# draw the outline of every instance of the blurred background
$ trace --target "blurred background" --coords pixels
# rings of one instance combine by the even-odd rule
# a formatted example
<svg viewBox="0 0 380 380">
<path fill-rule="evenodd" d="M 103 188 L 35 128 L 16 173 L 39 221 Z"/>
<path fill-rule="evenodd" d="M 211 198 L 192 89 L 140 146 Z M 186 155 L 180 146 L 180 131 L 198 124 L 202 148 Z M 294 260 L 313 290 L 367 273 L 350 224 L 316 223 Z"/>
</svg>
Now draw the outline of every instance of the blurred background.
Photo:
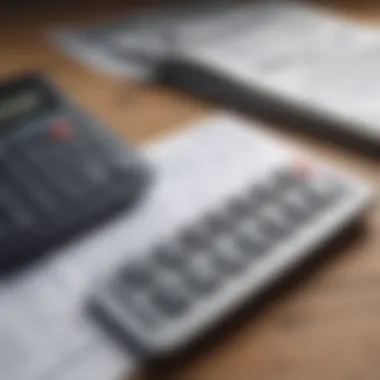
<svg viewBox="0 0 380 380">
<path fill-rule="evenodd" d="M 245 15 L 246 28 L 240 25 L 241 13 L 230 28 L 205 30 L 196 36 L 198 19 L 207 24 L 208 16 L 214 22 L 239 5 L 238 1 L 194 1 L 40 0 L 7 0 L 0 3 L 0 79 L 7 80 L 26 72 L 37 71 L 53 79 L 61 91 L 91 113 L 103 124 L 140 148 L 148 147 L 152 142 L 213 111 L 228 106 L 196 91 L 190 92 L 182 86 L 165 83 L 160 78 L 162 65 L 173 52 L 186 45 L 176 37 L 194 33 L 197 42 L 219 50 L 213 39 L 220 41 L 231 38 L 237 26 L 242 37 L 253 24 Z M 274 380 L 376 380 L 380 378 L 379 280 L 380 276 L 379 243 L 379 202 L 375 202 L 372 212 L 368 216 L 370 227 L 357 240 L 346 239 L 341 246 L 332 248 L 332 253 L 344 251 L 345 255 L 329 256 L 321 265 L 323 270 L 301 276 L 303 286 L 295 286 L 267 304 L 261 313 L 249 312 L 227 336 L 222 332 L 213 343 L 187 362 L 182 363 L 164 378 L 199 380 L 259 379 Z M 380 114 L 377 104 L 380 93 L 380 3 L 376 1 L 334 0 L 316 0 L 312 2 L 299 1 L 307 10 L 293 20 L 317 20 L 315 24 L 325 39 L 320 45 L 306 42 L 297 53 L 301 63 L 307 47 L 322 47 L 320 56 L 328 75 L 319 82 L 311 71 L 309 77 L 320 83 L 322 90 L 312 100 L 331 110 L 368 119 L 377 127 Z M 303 128 L 286 129 L 289 119 L 269 120 L 250 110 L 245 115 L 263 122 L 258 128 L 313 155 L 327 159 L 366 180 L 378 191 L 378 160 L 350 149 L 329 138 L 320 139 L 318 135 L 300 133 Z M 278 52 L 302 39 L 304 29 L 291 28 L 292 38 L 282 35 L 282 25 L 279 20 L 269 47 Z M 303 93 L 296 93 L 301 86 L 292 86 L 300 82 L 276 79 L 279 90 L 300 96 L 314 94 L 309 88 Z M 277 9 L 277 21 L 289 14 L 287 0 L 256 2 Z M 350 36 L 352 44 L 340 42 L 328 43 L 337 25 L 338 36 Z M 336 54 L 348 52 L 352 59 L 350 64 L 332 62 Z M 361 55 L 363 45 L 374 57 Z M 279 72 L 287 65 L 286 60 L 276 66 Z M 364 78 L 365 86 L 354 87 Z M 176 30 L 184 25 L 185 32 Z M 266 48 L 265 38 L 260 48 Z"/>
</svg>

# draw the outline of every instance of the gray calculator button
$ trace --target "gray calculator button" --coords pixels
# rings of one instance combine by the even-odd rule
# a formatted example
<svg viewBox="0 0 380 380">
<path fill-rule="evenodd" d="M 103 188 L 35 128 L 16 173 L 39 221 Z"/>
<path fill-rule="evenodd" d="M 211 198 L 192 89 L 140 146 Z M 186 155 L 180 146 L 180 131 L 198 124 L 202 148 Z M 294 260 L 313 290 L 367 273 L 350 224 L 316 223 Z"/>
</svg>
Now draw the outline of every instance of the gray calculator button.
<svg viewBox="0 0 380 380">
<path fill-rule="evenodd" d="M 204 223 L 205 229 L 209 231 L 211 235 L 215 236 L 230 230 L 233 225 L 235 221 L 230 217 L 227 212 L 217 212 L 219 213 L 214 213 L 205 219 L 203 225 Z"/>
<path fill-rule="evenodd" d="M 151 294 L 151 299 L 154 306 L 161 312 L 167 315 L 172 316 L 178 316 L 187 310 L 190 305 L 190 301 L 189 297 L 186 293 L 185 288 L 181 284 L 177 282 L 173 282 L 166 279 L 160 283 L 156 285 Z"/>
<path fill-rule="evenodd" d="M 107 184 L 110 179 L 111 173 L 109 167 L 105 163 L 98 160 L 89 160 L 83 164 L 82 172 L 84 176 L 88 181 L 94 185 L 103 185 Z"/>
<path fill-rule="evenodd" d="M 246 264 L 246 257 L 239 246 L 236 240 L 229 236 L 224 236 L 216 240 L 212 248 L 213 251 L 212 256 L 215 263 L 217 267 L 226 273 L 239 273 L 243 269 Z"/>
<path fill-rule="evenodd" d="M 55 212 L 59 207 L 56 199 L 45 185 L 43 185 L 44 181 L 35 165 L 26 162 L 27 158 L 20 160 L 16 158 L 11 160 L 7 163 L 7 167 L 14 180 L 20 188 L 21 191 L 29 197 L 31 201 L 35 202 L 36 206 L 40 208 L 45 212 Z"/>
<path fill-rule="evenodd" d="M 295 189 L 284 194 L 281 202 L 283 207 L 284 212 L 288 216 L 289 223 L 293 223 L 298 224 L 306 221 L 313 216 L 317 208 L 311 203 L 309 198 L 305 195 L 305 190 Z"/>
<path fill-rule="evenodd" d="M 273 189 L 270 185 L 262 186 L 264 185 L 256 185 L 249 193 L 247 197 L 249 201 L 251 210 L 255 211 L 262 206 L 262 205 L 272 201 L 275 196 Z"/>
<path fill-rule="evenodd" d="M 280 192 L 288 189 L 293 188 L 297 185 L 302 181 L 302 178 L 298 177 L 296 174 L 289 170 L 283 169 L 285 170 L 280 170 L 276 172 L 272 180 L 272 184 L 276 192 Z"/>
<path fill-rule="evenodd" d="M 329 204 L 337 199 L 341 195 L 343 188 L 341 184 L 334 179 L 328 176 L 320 175 L 316 175 L 308 183 L 311 195 L 314 202 L 323 207 Z"/>
<path fill-rule="evenodd" d="M 179 239 L 181 243 L 184 247 L 192 249 L 196 249 L 206 247 L 210 244 L 210 236 L 209 232 L 202 223 L 194 224 L 194 227 L 190 227 L 184 230 L 181 234 Z"/>
<path fill-rule="evenodd" d="M 75 199 L 81 198 L 87 193 L 90 186 L 87 180 L 85 180 L 85 177 L 78 172 L 78 167 L 83 164 L 80 162 L 81 158 L 77 157 L 78 160 L 77 167 L 69 166 L 62 157 L 54 156 L 54 154 L 48 153 L 46 158 L 49 162 L 45 164 L 44 170 L 45 170 L 50 179 L 62 192 Z"/>
<path fill-rule="evenodd" d="M 213 262 L 206 257 L 201 257 L 201 256 L 194 259 L 192 263 L 189 264 L 187 271 L 186 277 L 191 290 L 203 294 L 208 293 L 214 290 L 220 282 L 221 278 L 220 273 Z"/>
<path fill-rule="evenodd" d="M 149 286 L 153 280 L 153 272 L 146 262 L 140 261 L 142 262 L 137 262 L 131 263 L 121 272 L 120 277 L 121 285 L 138 289 L 145 288 Z"/>
<path fill-rule="evenodd" d="M 98 155 L 89 151 L 87 147 L 83 146 L 77 146 L 75 138 L 73 141 L 65 142 L 58 142 L 54 144 L 51 150 L 51 153 L 59 164 L 66 168 L 67 176 L 71 177 L 71 180 L 78 181 L 78 186 L 82 187 L 84 193 L 94 186 L 98 186 L 107 184 L 110 178 L 110 169 L 104 160 L 99 159 Z"/>
<path fill-rule="evenodd" d="M 239 224 L 236 231 L 236 238 L 239 245 L 243 252 L 251 256 L 260 256 L 264 254 L 268 248 L 270 244 L 267 236 L 264 232 L 263 228 L 260 227 L 256 220 L 248 219 Z"/>
<path fill-rule="evenodd" d="M 125 309 L 134 314 L 137 319 L 145 326 L 153 328 L 157 325 L 157 315 L 152 308 L 148 303 L 146 298 L 146 294 L 142 293 L 138 293 L 130 289 L 120 286 L 120 284 L 116 284 L 114 291 Z"/>
<path fill-rule="evenodd" d="M 258 219 L 260 224 L 262 224 L 264 232 L 270 239 L 278 239 L 283 237 L 287 235 L 290 231 L 291 225 L 286 218 L 282 209 L 276 205 L 271 205 L 263 208 L 260 212 Z"/>
<path fill-rule="evenodd" d="M 18 193 L 14 189 L 0 185 L 0 202 L 3 209 L 5 209 L 9 219 L 14 227 L 22 229 L 27 229 L 33 227 L 35 219 L 32 213 L 29 208 L 25 205 L 23 200 L 21 200 L 19 196 L 15 195 Z"/>
<path fill-rule="evenodd" d="M 29 152 L 31 155 L 31 159 L 35 166 L 39 171 L 41 175 L 45 177 L 45 182 L 48 181 L 48 184 L 51 185 L 60 196 L 77 198 L 83 195 L 83 188 L 78 178 L 75 178 L 72 171 L 65 165 L 52 154 L 52 149 L 49 147 L 40 147 L 36 146 L 33 151 Z"/>
<path fill-rule="evenodd" d="M 229 216 L 236 219 L 239 219 L 251 214 L 252 205 L 248 199 L 244 197 L 239 197 L 234 199 L 228 204 L 227 209 L 228 210 L 226 210 Z"/>
<path fill-rule="evenodd" d="M 54 212 L 58 210 L 59 209 L 59 205 L 57 201 L 45 187 L 41 186 L 35 182 L 30 181 L 29 183 L 30 185 L 29 189 L 31 198 L 35 199 L 36 203 L 37 206 L 42 208 L 44 211 L 49 212 Z"/>
<path fill-rule="evenodd" d="M 154 250 L 153 256 L 156 262 L 161 265 L 170 269 L 179 269 L 185 264 L 186 260 L 186 256 L 184 251 L 179 244 L 168 244 L 159 246 Z"/>
</svg>

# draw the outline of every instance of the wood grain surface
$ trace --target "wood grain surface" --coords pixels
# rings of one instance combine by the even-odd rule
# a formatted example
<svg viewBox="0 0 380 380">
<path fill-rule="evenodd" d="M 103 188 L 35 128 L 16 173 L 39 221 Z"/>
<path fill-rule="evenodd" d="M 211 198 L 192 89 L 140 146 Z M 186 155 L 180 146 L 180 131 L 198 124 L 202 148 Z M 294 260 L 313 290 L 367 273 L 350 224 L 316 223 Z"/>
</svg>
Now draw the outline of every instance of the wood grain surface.
<svg viewBox="0 0 380 380">
<path fill-rule="evenodd" d="M 183 359 L 136 374 L 135 379 L 157 378 L 191 380 L 376 380 L 380 379 L 380 209 L 378 199 L 363 222 L 363 230 L 342 244 L 326 249 L 321 256 L 325 258 L 312 270 L 304 270 L 298 281 L 286 285 L 259 308 L 250 308 L 237 318 L 235 323 L 216 333 L 214 338 Z M 120 1 L 105 8 L 105 2 L 90 6 L 75 6 L 15 14 L 0 12 L 0 78 L 25 71 L 37 69 L 51 75 L 64 90 L 113 129 L 120 131 L 130 140 L 137 144 L 144 145 L 180 127 L 182 123 L 195 119 L 212 111 L 212 105 L 177 92 L 163 88 L 142 86 L 104 75 L 80 65 L 59 52 L 46 41 L 45 34 L 46 28 L 60 22 L 93 20 L 118 13 L 125 6 Z M 379 163 L 374 159 L 324 141 L 304 136 L 268 123 L 266 130 L 287 142 L 305 149 L 349 170 L 372 183 L 380 195 Z M 337 1 L 332 4 L 326 0 L 324 4 L 348 16 L 376 23 L 380 23 L 380 5 L 373 1 Z"/>
</svg>

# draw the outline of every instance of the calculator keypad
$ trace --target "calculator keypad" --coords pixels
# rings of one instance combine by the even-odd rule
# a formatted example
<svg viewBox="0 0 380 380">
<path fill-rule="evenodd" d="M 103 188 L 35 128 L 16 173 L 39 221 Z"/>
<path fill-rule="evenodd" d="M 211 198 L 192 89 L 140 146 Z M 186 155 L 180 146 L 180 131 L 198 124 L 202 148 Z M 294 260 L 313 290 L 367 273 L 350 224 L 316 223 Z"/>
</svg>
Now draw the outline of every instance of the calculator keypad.
<svg viewBox="0 0 380 380">
<path fill-rule="evenodd" d="M 194 224 L 185 228 L 177 234 L 175 238 L 153 249 L 145 262 L 145 266 L 137 268 L 130 264 L 113 280 L 119 283 L 135 282 L 140 285 L 133 288 L 135 293 L 143 294 L 152 309 L 158 311 L 158 320 L 175 317 L 185 313 L 189 307 L 219 291 L 235 277 L 243 274 L 247 269 L 265 259 L 274 252 L 275 248 L 290 239 L 314 217 L 328 208 L 342 195 L 343 187 L 334 179 L 315 173 L 305 176 L 290 169 L 278 170 L 264 182 L 247 189 L 245 193 L 228 201 L 219 210 L 210 213 Z M 130 279 L 124 278 L 125 271 L 130 273 Z"/>
<path fill-rule="evenodd" d="M 60 118 L 45 125 L 33 125 L 20 131 L 12 144 L 3 153 L 0 168 L 0 246 L 3 250 L 3 259 L 9 251 L 10 262 L 16 256 L 14 252 L 31 248 L 30 244 L 45 245 L 45 237 L 61 233 L 65 234 L 76 229 L 75 223 L 85 223 L 88 216 L 100 213 L 113 204 L 126 201 L 129 196 L 128 190 L 140 182 L 140 178 L 130 178 L 131 171 L 125 166 L 125 170 L 114 160 L 112 151 L 107 154 L 101 139 L 97 139 L 97 130 L 89 125 Z M 122 149 L 115 140 L 109 138 L 114 144 L 114 150 Z M 14 238 L 22 233 L 23 239 Z M 123 195 L 121 189 L 125 190 Z"/>
</svg>

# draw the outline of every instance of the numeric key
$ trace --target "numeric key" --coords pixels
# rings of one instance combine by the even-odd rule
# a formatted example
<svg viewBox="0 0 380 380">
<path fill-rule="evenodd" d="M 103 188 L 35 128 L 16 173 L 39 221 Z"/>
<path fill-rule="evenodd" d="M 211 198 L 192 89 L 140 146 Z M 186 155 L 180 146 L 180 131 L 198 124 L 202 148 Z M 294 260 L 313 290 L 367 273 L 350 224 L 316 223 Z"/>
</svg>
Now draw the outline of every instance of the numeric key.
<svg viewBox="0 0 380 380">
<path fill-rule="evenodd" d="M 142 260 L 140 261 L 136 261 L 128 264 L 128 266 L 121 271 L 119 278 L 122 284 L 130 288 L 139 290 L 147 288 L 152 282 L 154 278 L 154 274 L 148 263 Z"/>
<path fill-rule="evenodd" d="M 179 244 L 174 242 L 172 242 L 165 244 L 160 245 L 162 246 L 156 247 L 153 251 L 152 256 L 155 262 L 164 267 L 169 269 L 176 270 L 180 269 L 184 266 L 188 259 L 185 250 Z"/>
<path fill-rule="evenodd" d="M 186 311 L 190 305 L 191 300 L 184 287 L 179 281 L 174 279 L 170 277 L 165 277 L 158 282 L 152 291 L 150 296 L 152 304 L 160 311 L 165 314 L 172 317 L 176 317 Z"/>
<path fill-rule="evenodd" d="M 191 290 L 201 294 L 207 294 L 214 290 L 220 282 L 221 279 L 220 274 L 216 267 L 216 266 L 209 257 L 202 256 L 204 257 L 196 257 L 188 266 L 185 276 L 189 285 Z"/>
</svg>

